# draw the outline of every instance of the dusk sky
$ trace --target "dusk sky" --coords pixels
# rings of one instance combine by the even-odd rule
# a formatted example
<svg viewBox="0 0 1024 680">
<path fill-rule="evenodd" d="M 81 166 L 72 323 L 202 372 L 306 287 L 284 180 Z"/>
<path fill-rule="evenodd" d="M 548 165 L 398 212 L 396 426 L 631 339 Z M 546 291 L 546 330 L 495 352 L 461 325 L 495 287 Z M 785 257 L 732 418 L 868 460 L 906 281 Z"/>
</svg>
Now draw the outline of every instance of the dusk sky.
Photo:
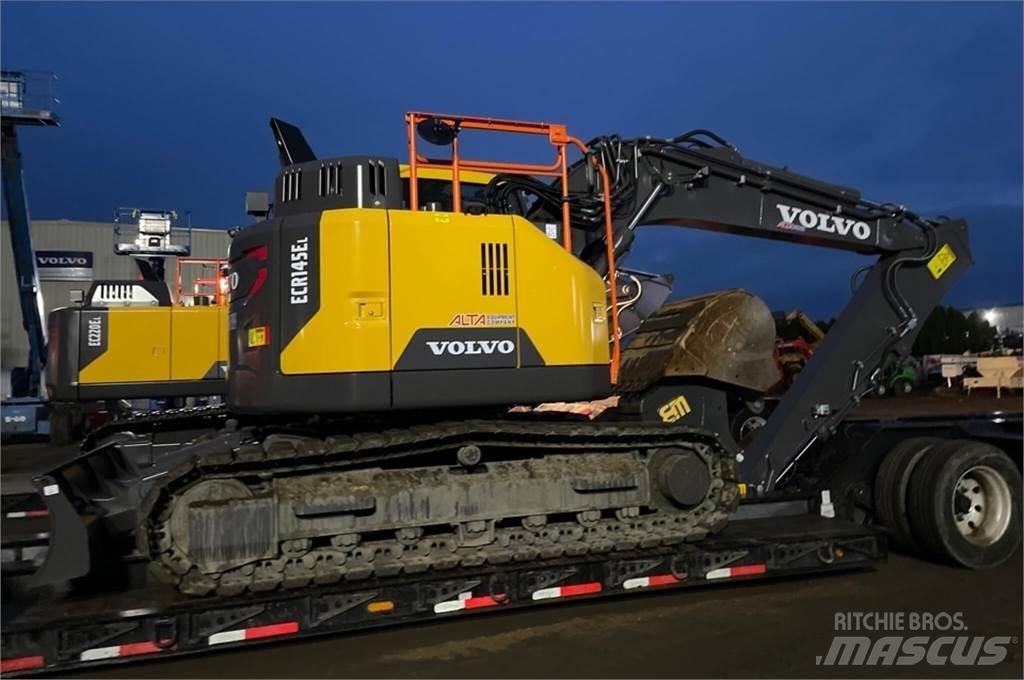
<svg viewBox="0 0 1024 680">
<path fill-rule="evenodd" d="M 1022 7 L 1021 3 L 705 4 L 686 3 L 448 4 L 151 3 L 3 3 L 1 57 L 4 67 L 55 71 L 60 77 L 60 130 L 22 129 L 21 138 L 32 217 L 109 221 L 118 205 L 191 210 L 193 226 L 224 227 L 245 224 L 244 191 L 270 188 L 278 162 L 267 122 L 272 115 L 300 125 L 319 155 L 374 153 L 406 157 L 402 114 L 409 109 L 564 122 L 580 139 L 602 134 L 670 136 L 697 127 L 713 129 L 751 158 L 861 189 L 866 199 L 902 203 L 922 214 L 964 216 L 970 221 L 976 263 L 946 301 L 961 307 L 1020 302 L 1022 295 Z M 848 297 L 848 274 L 868 260 L 851 254 L 676 228 L 643 230 L 628 265 L 677 275 L 676 296 L 742 286 L 764 297 L 773 308 L 803 308 L 816 317 L 832 316 Z M 518 147 L 480 139 L 474 155 L 524 161 Z"/>
</svg>

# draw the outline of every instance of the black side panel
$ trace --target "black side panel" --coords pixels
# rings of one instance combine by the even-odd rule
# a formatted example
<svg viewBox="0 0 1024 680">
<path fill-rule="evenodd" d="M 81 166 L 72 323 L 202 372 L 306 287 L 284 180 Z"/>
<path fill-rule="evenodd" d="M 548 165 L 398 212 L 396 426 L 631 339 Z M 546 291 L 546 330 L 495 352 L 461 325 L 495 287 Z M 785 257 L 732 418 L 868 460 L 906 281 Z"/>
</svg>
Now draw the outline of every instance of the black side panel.
<svg viewBox="0 0 1024 680">
<path fill-rule="evenodd" d="M 320 276 L 319 272 L 320 252 L 319 243 L 320 213 L 308 213 L 285 217 L 280 222 L 281 226 L 275 235 L 280 241 L 276 254 L 271 256 L 277 266 L 277 276 L 281 286 L 280 307 L 280 320 L 276 328 L 275 354 L 279 355 L 297 333 L 301 331 L 317 312 L 320 306 Z"/>
<path fill-rule="evenodd" d="M 80 341 L 79 332 L 82 311 L 77 308 L 61 308 L 50 312 L 48 320 L 48 358 L 46 366 L 46 383 L 51 401 L 74 401 L 78 399 L 77 383 Z"/>
<path fill-rule="evenodd" d="M 104 309 L 82 309 L 80 316 L 81 322 L 79 334 L 79 359 L 80 363 L 76 371 L 79 372 L 101 356 L 107 351 L 109 327 L 108 311 Z"/>
<path fill-rule="evenodd" d="M 250 407 L 250 400 L 269 394 L 274 387 L 278 366 L 276 347 L 279 333 L 279 292 L 281 275 L 278 268 L 280 245 L 279 232 L 280 218 L 250 225 L 233 238 L 230 245 L 229 260 L 231 292 L 229 306 L 229 353 L 228 406 L 242 411 Z M 269 328 L 269 344 L 257 347 L 248 347 L 248 330 L 258 327 Z"/>
<path fill-rule="evenodd" d="M 545 362 L 525 330 L 515 327 L 489 327 L 453 328 L 418 329 L 404 349 L 395 366 L 396 371 L 465 369 L 476 368 L 515 368 L 517 364 L 526 367 L 544 366 Z"/>
<path fill-rule="evenodd" d="M 639 405 L 641 416 L 645 421 L 687 425 L 718 433 L 720 441 L 731 451 L 735 452 L 739 450 L 730 432 L 727 395 L 724 390 L 708 385 L 691 382 L 676 382 L 665 380 L 639 395 Z"/>
<path fill-rule="evenodd" d="M 394 407 L 401 409 L 442 407 L 471 405 L 532 404 L 549 401 L 580 400 L 607 397 L 611 392 L 608 365 L 597 365 L 520 368 L 471 369 L 397 372 L 392 375 Z"/>
<path fill-rule="evenodd" d="M 391 393 L 390 374 L 386 372 L 286 376 L 279 373 L 261 374 L 250 370 L 242 372 L 236 371 L 232 373 L 229 388 L 228 404 L 232 410 L 242 413 L 333 413 L 383 411 L 391 408 Z"/>
<path fill-rule="evenodd" d="M 525 330 L 520 328 L 518 329 L 519 339 L 519 365 L 524 368 L 529 367 L 537 367 L 545 365 L 545 361 L 530 338 Z"/>
<path fill-rule="evenodd" d="M 251 372 L 232 375 L 230 408 L 240 412 L 321 413 L 373 412 L 394 409 L 435 408 L 472 405 L 476 406 L 599 398 L 610 394 L 608 366 L 602 364 L 591 366 L 567 366 L 518 369 L 513 368 L 361 373 L 284 376 L 278 374 L 270 381 L 257 380 Z M 288 399 L 280 398 L 286 392 Z"/>
<path fill-rule="evenodd" d="M 500 328 L 441 328 L 416 330 L 395 365 L 396 371 L 489 368 L 515 368 L 517 329 L 513 327 Z"/>
<path fill-rule="evenodd" d="M 166 381 L 119 383 L 108 383 L 96 385 L 83 385 L 78 388 L 79 398 L 83 400 L 164 398 L 166 397 L 204 396 L 223 395 L 226 391 L 226 380 L 195 380 L 193 381 Z"/>
</svg>

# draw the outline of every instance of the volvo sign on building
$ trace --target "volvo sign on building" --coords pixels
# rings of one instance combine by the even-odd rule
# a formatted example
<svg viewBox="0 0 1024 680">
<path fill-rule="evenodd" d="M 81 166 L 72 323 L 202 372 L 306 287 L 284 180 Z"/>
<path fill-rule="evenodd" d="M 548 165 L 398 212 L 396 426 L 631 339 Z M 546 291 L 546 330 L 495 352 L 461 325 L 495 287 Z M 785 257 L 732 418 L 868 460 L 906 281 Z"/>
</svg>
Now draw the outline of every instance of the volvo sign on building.
<svg viewBox="0 0 1024 680">
<path fill-rule="evenodd" d="M 67 281 L 80 280 L 87 281 L 93 279 L 93 253 L 89 251 L 47 250 L 40 250 L 35 252 L 38 275 L 41 280 Z"/>
</svg>

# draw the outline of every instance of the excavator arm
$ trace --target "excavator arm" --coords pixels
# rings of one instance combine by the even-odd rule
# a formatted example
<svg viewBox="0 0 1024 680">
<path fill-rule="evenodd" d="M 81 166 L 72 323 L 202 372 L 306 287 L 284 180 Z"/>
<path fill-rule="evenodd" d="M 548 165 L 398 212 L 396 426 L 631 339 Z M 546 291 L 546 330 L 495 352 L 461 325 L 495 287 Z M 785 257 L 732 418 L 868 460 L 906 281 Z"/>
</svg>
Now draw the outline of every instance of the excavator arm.
<svg viewBox="0 0 1024 680">
<path fill-rule="evenodd" d="M 876 259 L 853 277 L 853 295 L 797 381 L 739 459 L 742 477 L 762 494 L 771 490 L 815 443 L 830 436 L 850 410 L 882 379 L 885 367 L 907 355 L 923 321 L 972 261 L 965 220 L 927 220 L 899 206 L 865 201 L 855 189 L 830 184 L 747 159 L 715 134 L 699 129 L 668 140 L 599 138 L 588 144 L 589 154 L 570 169 L 569 180 L 573 240 L 578 255 L 600 272 L 607 273 L 603 198 L 595 166 L 601 164 L 609 173 L 615 260 L 626 257 L 641 225 L 672 225 L 858 252 Z M 512 188 L 534 195 L 533 221 L 556 219 L 561 206 L 550 197 L 561 194 L 560 185 L 546 191 L 520 179 L 498 177 L 491 185 L 492 208 L 501 209 Z"/>
</svg>

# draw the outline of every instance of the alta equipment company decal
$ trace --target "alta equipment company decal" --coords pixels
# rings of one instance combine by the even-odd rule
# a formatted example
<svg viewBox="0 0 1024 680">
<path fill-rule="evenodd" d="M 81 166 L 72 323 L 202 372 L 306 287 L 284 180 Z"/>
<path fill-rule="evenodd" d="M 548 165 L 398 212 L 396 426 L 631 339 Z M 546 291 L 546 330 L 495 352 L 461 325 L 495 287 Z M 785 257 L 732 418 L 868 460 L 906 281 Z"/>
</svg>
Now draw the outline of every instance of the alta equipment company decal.
<svg viewBox="0 0 1024 680">
<path fill-rule="evenodd" d="M 452 327 L 504 326 L 515 326 L 515 316 L 510 314 L 489 314 L 467 313 L 457 313 L 452 318 L 448 325 Z"/>
</svg>

